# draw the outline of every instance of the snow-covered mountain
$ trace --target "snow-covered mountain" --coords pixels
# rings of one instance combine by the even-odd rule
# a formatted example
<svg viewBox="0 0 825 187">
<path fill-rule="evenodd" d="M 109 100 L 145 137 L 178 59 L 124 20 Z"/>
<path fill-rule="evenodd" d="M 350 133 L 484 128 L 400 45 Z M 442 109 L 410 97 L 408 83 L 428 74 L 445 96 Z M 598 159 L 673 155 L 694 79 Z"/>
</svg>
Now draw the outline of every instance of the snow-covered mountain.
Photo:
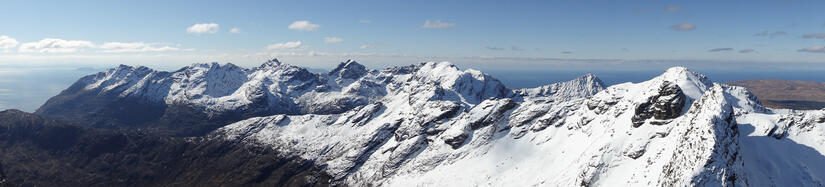
<svg viewBox="0 0 825 187">
<path fill-rule="evenodd" d="M 38 114 L 80 120 L 108 119 L 118 122 L 131 122 L 139 114 L 138 123 L 153 124 L 160 123 L 180 131 L 214 129 L 206 137 L 273 148 L 288 157 L 296 156 L 319 165 L 338 182 L 352 185 L 525 186 L 675 186 L 698 185 L 723 186 L 820 186 L 825 185 L 825 110 L 813 111 L 775 110 L 763 107 L 746 89 L 714 83 L 705 76 L 681 67 L 670 68 L 661 75 L 642 83 L 626 83 L 607 87 L 592 74 L 569 81 L 525 89 L 509 89 L 493 77 L 475 70 L 462 70 L 447 62 L 432 62 L 373 71 L 353 61 L 343 62 L 329 73 L 313 74 L 302 68 L 271 60 L 256 68 L 247 69 L 228 64 L 197 64 L 172 72 L 155 71 L 144 67 L 123 66 L 83 78 L 39 109 Z M 208 128 L 193 128 L 189 126 L 212 121 Z M 162 109 L 160 113 L 136 112 L 140 110 Z"/>
<path fill-rule="evenodd" d="M 773 110 L 762 107 L 752 95 L 742 88 L 713 83 L 705 76 L 676 66 L 649 81 L 615 85 L 602 90 L 600 82 L 591 75 L 566 82 L 530 89 L 516 89 L 511 97 L 494 97 L 474 103 L 455 97 L 444 97 L 437 92 L 408 91 L 422 87 L 419 81 L 410 81 L 402 86 L 389 88 L 383 98 L 341 114 L 278 115 L 252 118 L 226 126 L 214 132 L 209 136 L 273 147 L 325 166 L 325 170 L 341 182 L 351 184 L 482 186 L 678 186 L 694 185 L 725 186 L 765 185 L 822 186 L 825 182 L 825 145 L 825 111 L 805 111 Z"/>
</svg>

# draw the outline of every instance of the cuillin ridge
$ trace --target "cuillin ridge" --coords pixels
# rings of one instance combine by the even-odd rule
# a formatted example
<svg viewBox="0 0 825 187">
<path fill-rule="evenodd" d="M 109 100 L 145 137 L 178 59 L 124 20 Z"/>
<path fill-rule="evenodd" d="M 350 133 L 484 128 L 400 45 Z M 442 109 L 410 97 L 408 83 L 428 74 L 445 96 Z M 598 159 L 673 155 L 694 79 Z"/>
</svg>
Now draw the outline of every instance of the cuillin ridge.
<svg viewBox="0 0 825 187">
<path fill-rule="evenodd" d="M 707 77 L 682 67 L 670 68 L 661 75 L 645 82 L 620 84 L 607 87 L 592 74 L 573 80 L 530 89 L 509 89 L 493 77 L 475 70 L 461 70 L 449 63 L 432 62 L 380 70 L 369 70 L 353 61 L 343 62 L 331 72 L 318 74 L 273 60 L 249 70 L 229 64 L 197 64 L 172 72 L 155 71 L 144 67 L 123 66 L 83 78 L 39 109 L 38 114 L 72 120 L 96 120 L 98 126 L 164 129 L 179 135 L 204 135 L 210 139 L 219 139 L 274 148 L 286 156 L 297 156 L 317 164 L 337 182 L 355 185 L 385 184 L 526 186 L 531 185 L 585 186 L 622 185 L 665 186 L 708 185 L 718 186 L 763 185 L 822 186 L 825 182 L 825 167 L 808 167 L 825 164 L 825 111 L 774 110 L 761 106 L 754 96 L 742 88 L 714 83 Z M 122 113 L 137 109 L 150 110 L 137 119 Z"/>
</svg>

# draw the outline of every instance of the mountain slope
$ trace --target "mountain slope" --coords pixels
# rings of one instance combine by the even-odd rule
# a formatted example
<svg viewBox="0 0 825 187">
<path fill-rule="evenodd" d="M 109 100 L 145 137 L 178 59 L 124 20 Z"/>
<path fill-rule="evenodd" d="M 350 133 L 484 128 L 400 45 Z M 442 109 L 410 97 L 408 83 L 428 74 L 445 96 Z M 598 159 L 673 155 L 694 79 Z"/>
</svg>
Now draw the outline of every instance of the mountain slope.
<svg viewBox="0 0 825 187">
<path fill-rule="evenodd" d="M 310 185 L 325 186 L 329 185 L 329 176 L 320 171 L 310 162 L 294 157 L 279 157 L 276 150 L 223 141 L 208 141 L 197 139 L 166 138 L 138 133 L 127 133 L 108 130 L 86 128 L 63 122 L 52 120 L 15 110 L 0 111 L 0 170 L 0 186 L 181 186 L 305 186 Z"/>
</svg>

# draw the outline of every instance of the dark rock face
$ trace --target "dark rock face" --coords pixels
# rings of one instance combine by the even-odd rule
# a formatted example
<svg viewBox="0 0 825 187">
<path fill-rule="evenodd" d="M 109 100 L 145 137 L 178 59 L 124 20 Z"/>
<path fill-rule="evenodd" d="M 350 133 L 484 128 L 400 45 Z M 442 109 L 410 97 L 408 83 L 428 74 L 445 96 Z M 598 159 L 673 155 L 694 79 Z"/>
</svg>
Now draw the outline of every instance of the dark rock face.
<svg viewBox="0 0 825 187">
<path fill-rule="evenodd" d="M 6 175 L 4 171 L 5 171 L 5 170 L 2 163 L 0 161 L 0 185 L 6 185 Z"/>
<path fill-rule="evenodd" d="M 362 77 L 368 73 L 368 71 L 365 66 L 361 65 L 354 61 L 350 60 L 348 60 L 348 61 L 340 63 L 336 68 L 328 73 L 329 75 L 333 75 L 343 79 L 357 79 Z"/>
<path fill-rule="evenodd" d="M 231 142 L 198 138 L 173 138 L 150 135 L 140 132 L 124 132 L 102 129 L 95 129 L 44 118 L 19 111 L 9 110 L 0 113 L 0 164 L 0 186 L 191 186 L 329 186 L 332 178 L 311 162 L 295 157 L 284 157 L 273 149 L 246 145 L 239 142 Z"/>
<path fill-rule="evenodd" d="M 660 87 L 657 95 L 651 97 L 645 102 L 638 105 L 635 109 L 635 115 L 632 117 L 633 127 L 639 127 L 648 119 L 652 117 L 658 120 L 664 120 L 679 117 L 686 102 L 686 97 L 679 86 L 666 80 Z"/>
<path fill-rule="evenodd" d="M 460 135 L 452 137 L 448 137 L 443 141 L 447 144 L 450 145 L 453 149 L 457 149 L 461 147 L 469 136 L 469 134 L 460 134 Z"/>
</svg>

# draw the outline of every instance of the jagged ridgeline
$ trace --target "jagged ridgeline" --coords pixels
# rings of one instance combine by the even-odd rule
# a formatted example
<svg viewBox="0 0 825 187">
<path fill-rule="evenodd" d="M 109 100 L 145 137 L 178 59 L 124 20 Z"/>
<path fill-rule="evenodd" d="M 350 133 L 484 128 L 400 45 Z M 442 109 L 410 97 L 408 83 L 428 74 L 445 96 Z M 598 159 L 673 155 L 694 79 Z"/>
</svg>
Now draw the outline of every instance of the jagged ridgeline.
<svg viewBox="0 0 825 187">
<path fill-rule="evenodd" d="M 488 98 L 512 97 L 514 93 L 494 78 L 475 70 L 462 71 L 448 63 L 429 63 L 379 70 L 368 70 L 362 65 L 350 60 L 342 63 L 331 72 L 318 74 L 312 73 L 303 68 L 282 63 L 275 58 L 255 68 L 247 69 L 230 64 L 221 65 L 216 63 L 191 65 L 172 72 L 157 71 L 144 67 L 122 66 L 84 77 L 56 96 L 48 100 L 35 114 L 73 121 L 82 121 L 96 127 L 149 129 L 180 136 L 199 136 L 230 123 L 252 117 L 280 114 L 296 115 L 307 114 L 338 114 L 386 99 L 387 94 L 394 95 L 399 92 L 431 91 L 439 97 L 433 100 L 454 100 L 466 106 L 477 104 Z M 530 96 L 551 94 L 566 87 L 543 87 L 531 90 L 516 90 Z M 603 89 L 603 84 L 593 76 L 589 75 L 582 78 L 593 84 L 586 88 L 591 94 Z M 425 81 L 418 85 L 410 86 L 414 81 Z M 562 90 L 561 93 L 578 93 Z"/>
<path fill-rule="evenodd" d="M 447 62 L 432 62 L 380 70 L 369 70 L 353 61 L 343 62 L 331 72 L 316 74 L 301 68 L 271 60 L 256 68 L 247 69 L 228 64 L 197 64 L 172 72 L 161 72 L 142 67 L 123 66 L 85 77 L 38 109 L 37 114 L 73 121 L 89 121 L 92 126 L 123 129 L 147 129 L 153 132 L 183 136 L 202 136 L 209 140 L 220 140 L 270 148 L 283 157 L 293 156 L 314 163 L 330 176 L 332 183 L 355 185 L 562 186 L 768 186 L 772 185 L 821 186 L 825 183 L 825 166 L 825 151 L 825 111 L 774 110 L 764 107 L 744 88 L 714 83 L 707 77 L 682 67 L 669 68 L 661 75 L 640 83 L 625 83 L 607 87 L 592 74 L 572 80 L 529 89 L 510 89 L 491 76 L 475 70 L 462 70 Z"/>
</svg>

